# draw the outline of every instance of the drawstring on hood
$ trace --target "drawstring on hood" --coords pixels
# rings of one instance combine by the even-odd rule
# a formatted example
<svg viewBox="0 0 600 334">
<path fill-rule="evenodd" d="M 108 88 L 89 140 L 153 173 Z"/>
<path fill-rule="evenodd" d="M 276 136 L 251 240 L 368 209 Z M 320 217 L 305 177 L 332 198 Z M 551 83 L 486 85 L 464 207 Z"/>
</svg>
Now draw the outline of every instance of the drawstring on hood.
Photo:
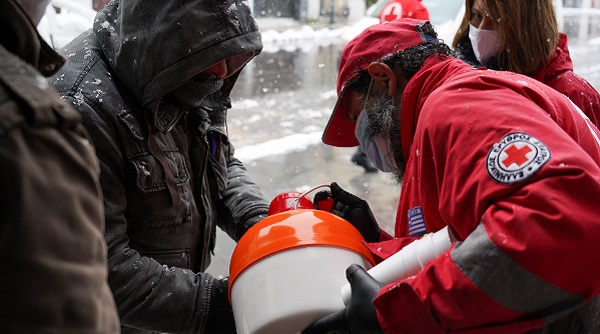
<svg viewBox="0 0 600 334">
<path fill-rule="evenodd" d="M 154 127 L 152 125 L 150 112 L 146 111 L 145 113 L 146 123 L 148 130 L 148 147 L 152 155 L 158 160 L 162 167 L 164 171 L 168 190 L 170 194 L 172 206 L 177 206 L 180 202 L 180 198 L 175 179 L 167 160 L 158 143 L 155 136 L 152 131 Z"/>
</svg>

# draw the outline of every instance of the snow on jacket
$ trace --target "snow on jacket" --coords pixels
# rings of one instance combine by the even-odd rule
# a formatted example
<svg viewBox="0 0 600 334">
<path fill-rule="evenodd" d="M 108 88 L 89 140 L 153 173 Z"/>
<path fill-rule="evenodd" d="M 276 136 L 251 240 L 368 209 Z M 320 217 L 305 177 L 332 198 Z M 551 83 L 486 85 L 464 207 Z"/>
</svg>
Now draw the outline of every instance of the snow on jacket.
<svg viewBox="0 0 600 334">
<path fill-rule="evenodd" d="M 81 333 L 85 334 L 118 333 L 119 320 L 114 300 L 107 282 L 106 246 L 102 236 L 104 225 L 98 161 L 76 111 L 63 101 L 44 76 L 55 72 L 66 61 L 41 38 L 25 11 L 16 0 L 7 0 L 0 3 L 0 141 L 0 333 Z"/>
<path fill-rule="evenodd" d="M 371 250 L 382 259 L 397 251 L 416 237 L 449 226 L 459 241 L 447 252 L 431 262 L 417 275 L 383 287 L 375 301 L 380 321 L 386 333 L 524 333 L 548 324 L 576 309 L 600 294 L 600 270 L 595 264 L 600 263 L 600 207 L 597 202 L 600 197 L 600 131 L 563 95 L 531 78 L 509 72 L 476 69 L 456 59 L 442 60 L 435 56 L 428 59 L 421 70 L 410 80 L 403 94 L 401 115 L 402 143 L 407 163 L 394 239 L 370 245 Z"/>
<path fill-rule="evenodd" d="M 262 45 L 257 26 L 244 0 L 214 1 L 203 0 L 169 1 L 128 0 L 112 2 L 97 14 L 93 28 L 79 36 L 61 51 L 68 57 L 68 64 L 52 77 L 52 81 L 65 99 L 78 109 L 96 148 L 101 165 L 101 183 L 105 201 L 106 232 L 105 237 L 108 247 L 109 281 L 118 307 L 124 332 L 133 332 L 132 328 L 161 332 L 225 332 L 233 327 L 231 311 L 227 298 L 227 283 L 203 272 L 209 265 L 218 226 L 236 241 L 250 226 L 268 214 L 268 204 L 256 184 L 251 181 L 243 164 L 233 156 L 234 149 L 227 137 L 226 111 L 230 106 L 229 93 L 239 73 L 227 78 L 222 89 L 205 100 L 202 108 L 186 110 L 160 98 L 188 79 L 221 60 L 251 51 L 260 52 Z"/>
<path fill-rule="evenodd" d="M 538 68 L 538 69 L 531 77 L 551 87 L 570 98 L 588 117 L 596 126 L 600 126 L 600 93 L 583 78 L 574 73 L 573 66 L 568 47 L 568 36 L 561 32 L 559 42 L 554 52 L 549 58 L 547 62 Z M 459 43 L 457 48 L 458 57 L 470 64 L 477 66 L 482 66 L 476 59 L 468 36 L 465 36 Z M 500 70 L 496 59 L 492 59 L 486 68 L 496 70 Z"/>
</svg>

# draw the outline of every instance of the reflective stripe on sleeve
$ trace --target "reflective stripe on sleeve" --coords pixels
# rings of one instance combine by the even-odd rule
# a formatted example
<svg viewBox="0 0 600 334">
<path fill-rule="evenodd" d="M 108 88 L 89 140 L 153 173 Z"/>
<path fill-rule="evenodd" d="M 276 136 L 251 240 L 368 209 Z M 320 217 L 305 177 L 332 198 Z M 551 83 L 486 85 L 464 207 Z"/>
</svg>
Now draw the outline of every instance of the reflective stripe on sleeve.
<svg viewBox="0 0 600 334">
<path fill-rule="evenodd" d="M 504 307 L 520 313 L 535 314 L 543 318 L 546 323 L 550 323 L 585 303 L 584 297 L 566 291 L 542 279 L 529 271 L 494 245 L 487 234 L 482 223 L 462 242 L 457 244 L 451 252 L 451 257 L 455 263 L 472 282 L 488 296 Z"/>
</svg>

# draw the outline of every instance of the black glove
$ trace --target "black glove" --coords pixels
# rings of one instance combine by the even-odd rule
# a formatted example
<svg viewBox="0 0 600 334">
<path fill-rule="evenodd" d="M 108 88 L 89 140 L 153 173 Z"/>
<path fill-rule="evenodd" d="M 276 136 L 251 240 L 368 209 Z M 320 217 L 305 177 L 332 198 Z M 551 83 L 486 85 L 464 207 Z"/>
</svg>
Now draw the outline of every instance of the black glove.
<svg viewBox="0 0 600 334">
<path fill-rule="evenodd" d="M 371 276 L 360 266 L 356 264 L 353 264 L 346 269 L 346 274 L 347 278 L 350 283 L 352 291 L 350 304 L 346 308 L 342 310 L 324 317 L 318 320 L 302 332 L 302 334 L 326 334 L 330 333 L 351 334 L 372 334 L 383 333 L 377 317 L 376 309 L 372 302 L 384 284 L 376 280 Z"/>
<path fill-rule="evenodd" d="M 372 212 L 368 203 L 364 200 L 344 190 L 335 182 L 330 184 L 331 193 L 324 191 L 316 193 L 313 199 L 316 208 L 329 211 L 343 218 L 352 224 L 361 234 L 367 242 L 375 242 L 379 241 L 381 230 Z M 333 207 L 327 201 L 327 197 L 333 198 Z"/>
</svg>

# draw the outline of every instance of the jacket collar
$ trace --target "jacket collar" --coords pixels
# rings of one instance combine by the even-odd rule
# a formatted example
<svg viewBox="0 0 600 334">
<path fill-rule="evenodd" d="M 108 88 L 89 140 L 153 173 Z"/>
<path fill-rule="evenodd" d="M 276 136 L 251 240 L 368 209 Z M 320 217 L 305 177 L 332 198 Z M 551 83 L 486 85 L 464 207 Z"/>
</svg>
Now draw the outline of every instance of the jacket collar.
<svg viewBox="0 0 600 334">
<path fill-rule="evenodd" d="M 425 102 L 431 94 L 459 74 L 474 70 L 472 66 L 465 63 L 461 60 L 445 56 L 433 55 L 426 59 L 420 70 L 409 80 L 402 96 L 401 117 L 401 139 L 405 161 L 408 161 L 410 154 L 410 148 L 413 143 L 419 117 Z"/>
<path fill-rule="evenodd" d="M 573 71 L 573 64 L 571 59 L 569 50 L 567 45 L 568 41 L 568 37 L 564 33 L 560 33 L 559 42 L 555 50 L 546 63 L 539 67 L 538 69 L 531 77 L 537 80 L 545 83 L 565 72 L 569 71 Z"/>
<path fill-rule="evenodd" d="M 0 36 L 0 43 L 9 51 L 17 55 L 22 59 L 36 68 L 45 76 L 49 76 L 53 74 L 65 63 L 66 59 L 52 48 L 40 35 L 35 26 L 25 11 L 16 0 L 7 0 L 5 1 L 0 1 L 0 27 L 3 33 Z"/>
</svg>

